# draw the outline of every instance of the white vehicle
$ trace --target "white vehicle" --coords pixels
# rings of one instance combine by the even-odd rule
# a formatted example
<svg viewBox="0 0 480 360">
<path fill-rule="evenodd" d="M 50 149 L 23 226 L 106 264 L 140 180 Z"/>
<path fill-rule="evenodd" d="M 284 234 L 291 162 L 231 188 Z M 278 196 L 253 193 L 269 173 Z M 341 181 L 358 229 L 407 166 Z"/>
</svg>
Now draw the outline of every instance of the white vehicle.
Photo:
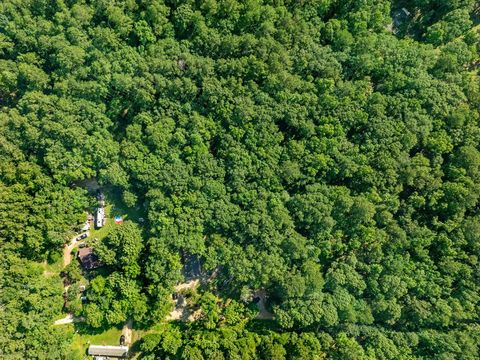
<svg viewBox="0 0 480 360">
<path fill-rule="evenodd" d="M 96 227 L 99 228 L 103 227 L 105 224 L 105 210 L 103 207 L 99 207 L 97 208 L 96 217 Z"/>
<path fill-rule="evenodd" d="M 90 229 L 90 223 L 91 222 L 87 221 L 82 228 L 81 231 L 86 231 Z"/>
</svg>

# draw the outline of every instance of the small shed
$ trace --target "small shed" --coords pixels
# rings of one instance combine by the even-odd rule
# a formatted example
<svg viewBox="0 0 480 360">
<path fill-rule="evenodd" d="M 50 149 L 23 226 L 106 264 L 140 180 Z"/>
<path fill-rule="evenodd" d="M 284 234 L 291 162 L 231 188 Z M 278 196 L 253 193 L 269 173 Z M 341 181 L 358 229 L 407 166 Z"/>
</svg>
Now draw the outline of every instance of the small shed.
<svg viewBox="0 0 480 360">
<path fill-rule="evenodd" d="M 112 346 L 94 345 L 90 345 L 88 351 L 88 355 L 98 357 L 105 357 L 126 358 L 128 355 L 128 346 Z"/>
</svg>

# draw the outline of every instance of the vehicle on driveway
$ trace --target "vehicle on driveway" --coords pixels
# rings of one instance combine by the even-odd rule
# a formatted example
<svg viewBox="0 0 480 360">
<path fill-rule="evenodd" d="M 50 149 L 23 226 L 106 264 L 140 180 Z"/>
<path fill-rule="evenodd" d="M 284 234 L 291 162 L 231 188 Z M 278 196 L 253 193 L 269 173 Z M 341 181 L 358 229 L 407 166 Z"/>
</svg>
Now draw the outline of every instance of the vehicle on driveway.
<svg viewBox="0 0 480 360">
<path fill-rule="evenodd" d="M 84 233 L 82 234 L 76 238 L 76 241 L 79 241 L 84 239 L 87 238 L 88 234 L 87 236 L 87 233 Z"/>
</svg>

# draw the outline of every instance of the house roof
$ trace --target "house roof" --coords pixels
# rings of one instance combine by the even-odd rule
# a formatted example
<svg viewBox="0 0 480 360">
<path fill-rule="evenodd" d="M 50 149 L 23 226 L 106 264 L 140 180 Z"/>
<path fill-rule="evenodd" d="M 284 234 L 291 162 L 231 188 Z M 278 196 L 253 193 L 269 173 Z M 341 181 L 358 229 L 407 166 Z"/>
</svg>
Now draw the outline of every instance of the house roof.
<svg viewBox="0 0 480 360">
<path fill-rule="evenodd" d="M 88 255 L 93 253 L 93 248 L 89 247 L 84 247 L 86 248 L 79 248 L 78 252 L 78 256 L 80 259 Z"/>
<path fill-rule="evenodd" d="M 88 355 L 95 356 L 105 356 L 122 357 L 126 357 L 128 354 L 128 346 L 108 346 L 94 345 L 90 345 L 88 351 Z"/>
<path fill-rule="evenodd" d="M 80 261 L 83 267 L 87 270 L 89 270 L 97 268 L 101 266 L 102 266 L 102 264 L 99 260 L 97 256 L 93 253 L 93 248 L 89 247 L 85 247 L 87 248 L 80 248 L 77 254 Z"/>
</svg>

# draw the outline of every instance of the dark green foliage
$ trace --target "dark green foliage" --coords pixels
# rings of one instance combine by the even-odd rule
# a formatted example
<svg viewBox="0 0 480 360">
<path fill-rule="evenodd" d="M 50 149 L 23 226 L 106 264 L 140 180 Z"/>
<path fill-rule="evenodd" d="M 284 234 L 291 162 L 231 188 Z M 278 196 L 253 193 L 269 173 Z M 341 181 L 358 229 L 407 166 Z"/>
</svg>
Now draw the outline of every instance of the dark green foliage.
<svg viewBox="0 0 480 360">
<path fill-rule="evenodd" d="M 3 330 L 0 335 L 0 357 L 8 359 L 64 359 L 64 355 L 68 352 L 68 343 L 71 339 L 70 335 L 61 329 L 53 326 L 53 322 L 61 311 L 63 303 L 62 294 L 62 287 L 58 278 L 46 278 L 43 274 L 43 267 L 12 255 L 4 253 L 0 267 L 0 324 Z"/>
<path fill-rule="evenodd" d="M 181 278 L 181 254 L 198 254 L 206 273 L 216 273 L 196 305 L 201 312 L 198 321 L 187 325 L 169 324 L 162 333 L 147 335 L 141 345 L 145 358 L 216 359 L 413 359 L 479 359 L 479 203 L 480 185 L 478 51 L 478 5 L 474 0 L 442 1 L 261 1 L 210 0 L 206 1 L 5 1 L 0 6 L 0 249 L 7 260 L 3 268 L 0 309 L 8 329 L 0 340 L 0 358 L 63 358 L 68 338 L 49 329 L 54 309 L 62 308 L 61 290 L 42 277 L 31 262 L 55 258 L 88 204 L 86 192 L 72 184 L 94 176 L 101 182 L 114 185 L 126 207 L 137 207 L 147 214 L 141 226 L 129 221 L 118 227 L 95 249 L 105 265 L 87 289 L 88 303 L 83 308 L 72 300 L 71 311 L 83 314 L 92 328 L 120 325 L 129 317 L 146 326 L 163 319 L 170 309 L 172 288 Z M 266 292 L 275 321 L 251 321 L 250 295 L 260 288 Z M 14 297 L 30 279 L 36 283 L 33 294 L 50 298 L 48 305 L 31 301 L 32 291 Z M 391 33 L 389 25 L 403 6 L 411 12 Z M 80 277 L 73 267 L 65 271 L 71 282 Z"/>
</svg>

